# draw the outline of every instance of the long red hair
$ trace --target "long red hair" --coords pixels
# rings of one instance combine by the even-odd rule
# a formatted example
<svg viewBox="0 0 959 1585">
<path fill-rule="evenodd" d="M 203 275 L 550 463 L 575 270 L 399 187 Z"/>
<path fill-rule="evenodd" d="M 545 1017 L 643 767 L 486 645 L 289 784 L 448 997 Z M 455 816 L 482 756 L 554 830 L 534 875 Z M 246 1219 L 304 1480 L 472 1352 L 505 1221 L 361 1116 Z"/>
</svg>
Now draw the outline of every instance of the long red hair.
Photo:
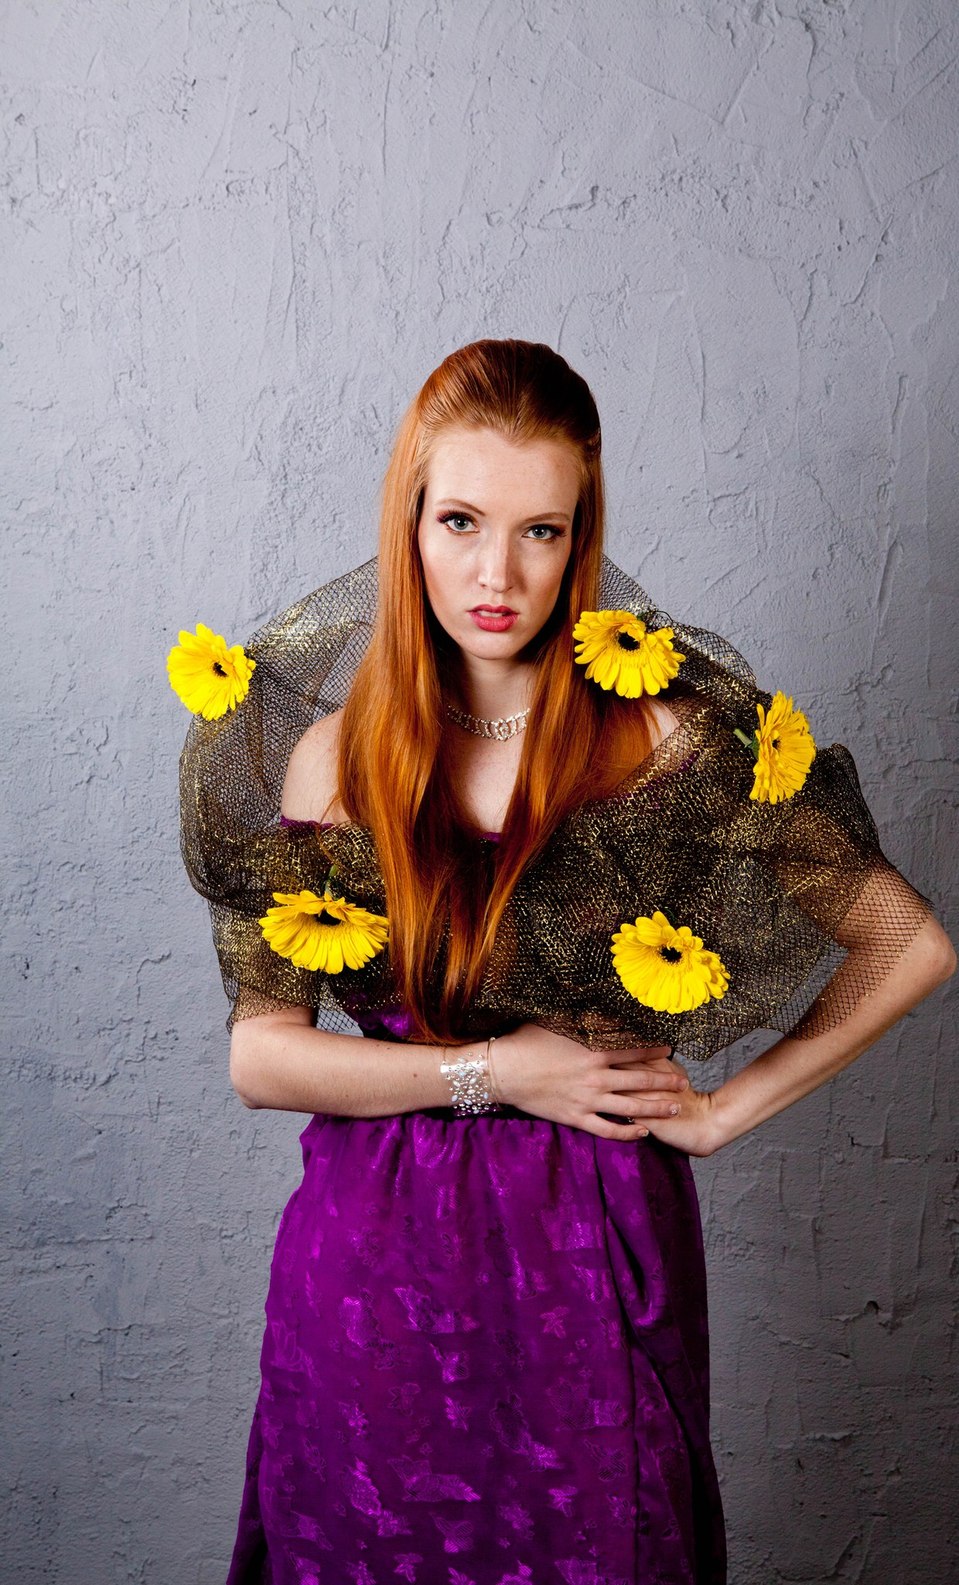
<svg viewBox="0 0 959 1585">
<path fill-rule="evenodd" d="M 596 686 L 575 661 L 571 629 L 581 612 L 598 608 L 605 511 L 599 415 L 587 383 L 551 347 L 526 341 L 482 339 L 452 352 L 426 380 L 402 419 L 383 484 L 378 555 L 379 597 L 375 626 L 345 705 L 339 739 L 338 790 L 347 818 L 371 829 L 385 885 L 391 964 L 399 997 L 412 1014 L 416 1039 L 455 1042 L 459 1015 L 476 992 L 507 902 L 522 872 L 543 846 L 565 814 L 584 800 L 606 795 L 651 748 L 646 701 L 625 700 Z M 477 887 L 477 836 L 458 799 L 445 746 L 438 653 L 445 638 L 429 607 L 416 537 L 433 446 L 441 432 L 453 426 L 491 429 L 516 443 L 545 439 L 566 442 L 579 459 L 581 484 L 569 558 L 555 607 L 536 640 L 535 674 L 519 769 L 499 842 L 491 853 L 489 891 Z M 445 977 L 439 998 L 428 994 L 431 966 L 445 942 Z"/>
</svg>

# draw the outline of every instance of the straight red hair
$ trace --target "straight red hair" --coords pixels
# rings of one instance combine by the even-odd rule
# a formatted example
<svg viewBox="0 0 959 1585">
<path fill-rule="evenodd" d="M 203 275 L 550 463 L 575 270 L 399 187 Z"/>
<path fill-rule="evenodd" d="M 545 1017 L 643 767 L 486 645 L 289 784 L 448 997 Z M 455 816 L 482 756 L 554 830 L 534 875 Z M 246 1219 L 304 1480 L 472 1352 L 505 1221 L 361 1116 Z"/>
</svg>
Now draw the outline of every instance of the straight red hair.
<svg viewBox="0 0 959 1585">
<path fill-rule="evenodd" d="M 348 818 L 371 829 L 385 885 L 392 968 L 398 995 L 413 1017 L 415 1039 L 455 1043 L 462 1012 L 477 991 L 506 906 L 522 871 L 543 847 L 565 814 L 585 800 L 606 795 L 651 749 L 650 723 L 644 700 L 626 700 L 586 680 L 584 667 L 575 664 L 572 627 L 582 611 L 598 608 L 605 511 L 599 416 L 589 386 L 553 349 L 537 342 L 483 339 L 452 352 L 429 377 L 404 415 L 383 481 L 378 558 L 379 594 L 376 622 L 344 710 L 339 738 L 338 795 Z M 554 610 L 535 640 L 535 678 L 519 768 L 500 840 L 491 854 L 488 893 L 477 887 L 477 834 L 461 807 L 445 747 L 439 657 L 448 640 L 429 607 L 416 539 L 433 445 L 451 427 L 487 428 L 518 444 L 545 439 L 566 443 L 578 458 L 581 480 L 569 558 Z M 441 994 L 429 996 L 430 971 L 439 951 L 446 954 Z"/>
</svg>

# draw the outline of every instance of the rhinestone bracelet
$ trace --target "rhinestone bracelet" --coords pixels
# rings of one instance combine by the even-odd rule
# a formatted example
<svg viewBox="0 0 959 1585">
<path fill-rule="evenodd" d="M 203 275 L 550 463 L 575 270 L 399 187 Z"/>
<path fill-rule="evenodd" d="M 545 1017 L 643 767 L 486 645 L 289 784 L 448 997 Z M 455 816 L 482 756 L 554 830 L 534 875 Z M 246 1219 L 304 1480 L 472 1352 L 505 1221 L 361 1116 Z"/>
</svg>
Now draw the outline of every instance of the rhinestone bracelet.
<svg viewBox="0 0 959 1585">
<path fill-rule="evenodd" d="M 489 1039 L 485 1053 L 478 1056 L 463 1056 L 452 1062 L 441 1062 L 440 1071 L 449 1081 L 453 1108 L 461 1115 L 478 1114 L 498 1110 L 499 1102 L 494 1098 L 490 1076 L 489 1053 L 495 1035 Z"/>
</svg>

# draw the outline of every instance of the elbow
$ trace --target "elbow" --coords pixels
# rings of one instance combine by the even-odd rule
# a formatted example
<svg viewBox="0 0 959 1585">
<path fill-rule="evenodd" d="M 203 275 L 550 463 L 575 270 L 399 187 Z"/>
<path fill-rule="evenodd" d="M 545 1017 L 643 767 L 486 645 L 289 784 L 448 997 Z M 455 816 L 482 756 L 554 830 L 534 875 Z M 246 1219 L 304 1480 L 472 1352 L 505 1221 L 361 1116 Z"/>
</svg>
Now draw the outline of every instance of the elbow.
<svg viewBox="0 0 959 1585">
<path fill-rule="evenodd" d="M 937 986 L 944 983 L 955 973 L 957 966 L 957 956 L 954 946 L 943 930 L 937 954 L 935 968 Z"/>
<path fill-rule="evenodd" d="M 949 937 L 936 920 L 933 929 L 928 932 L 924 945 L 925 949 L 921 969 L 925 982 L 924 995 L 944 984 L 955 972 L 957 967 L 957 954 Z"/>
<path fill-rule="evenodd" d="M 237 1095 L 245 1107 L 258 1110 L 260 1103 L 256 1096 L 253 1079 L 254 1067 L 250 1045 L 250 1035 L 241 1024 L 234 1027 L 231 1036 L 229 1071 L 232 1085 Z"/>
</svg>

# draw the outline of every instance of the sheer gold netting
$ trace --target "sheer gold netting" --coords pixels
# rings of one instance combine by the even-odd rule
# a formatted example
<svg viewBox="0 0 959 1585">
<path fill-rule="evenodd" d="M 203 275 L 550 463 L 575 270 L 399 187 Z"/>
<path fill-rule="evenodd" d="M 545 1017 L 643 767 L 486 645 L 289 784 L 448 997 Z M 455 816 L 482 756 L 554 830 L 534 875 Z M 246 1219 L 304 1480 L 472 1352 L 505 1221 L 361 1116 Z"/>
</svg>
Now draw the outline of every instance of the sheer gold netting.
<svg viewBox="0 0 959 1585">
<path fill-rule="evenodd" d="M 749 801 L 753 764 L 730 730 L 730 718 L 707 697 L 688 694 L 671 702 L 681 724 L 613 798 L 583 807 L 556 835 L 547 853 L 522 879 L 509 912 L 502 973 L 495 967 L 483 988 L 484 1000 L 507 1014 L 521 1001 L 527 1016 L 589 1045 L 613 1048 L 662 1040 L 692 1058 L 704 1058 L 758 1027 L 809 1038 L 841 1021 L 881 983 L 929 914 L 929 905 L 883 856 L 849 754 L 839 744 L 821 750 L 803 792 L 781 806 Z M 613 971 L 609 949 L 610 929 L 658 909 L 676 926 L 686 924 L 721 958 L 731 977 L 726 995 L 683 1015 L 655 1014 L 631 998 Z"/>
<path fill-rule="evenodd" d="M 775 806 L 751 801 L 752 762 L 733 730 L 753 731 L 757 701 L 769 704 L 746 662 L 721 636 L 673 621 L 626 573 L 605 560 L 601 605 L 632 610 L 653 626 L 671 625 L 686 662 L 666 697 L 680 725 L 607 799 L 586 803 L 563 822 L 543 853 L 523 874 L 504 917 L 478 997 L 462 1017 L 464 1040 L 529 1018 L 595 1048 L 667 1042 L 688 1058 L 703 1058 L 757 1027 L 810 1037 L 840 1021 L 881 983 L 929 914 L 929 904 L 884 856 L 849 753 L 840 745 L 820 747 L 801 793 Z M 257 662 L 248 696 L 233 713 L 212 723 L 195 717 L 180 759 L 181 846 L 190 881 L 210 902 L 214 941 L 231 1010 L 228 1023 L 297 1002 L 312 1007 L 320 1027 L 353 1032 L 364 1011 L 395 1005 L 387 950 L 359 969 L 335 975 L 298 969 L 268 948 L 258 922 L 279 890 L 320 889 L 334 859 L 344 895 L 375 912 L 388 912 L 370 833 L 349 823 L 325 830 L 279 827 L 280 796 L 289 753 L 309 724 L 343 704 L 376 615 L 376 559 L 323 586 L 264 627 L 244 646 Z M 609 937 L 620 924 L 659 909 L 677 926 L 687 923 L 730 972 L 727 994 L 685 1015 L 656 1014 L 631 997 L 614 971 Z M 497 858 L 494 844 L 478 844 L 467 883 Z"/>
<path fill-rule="evenodd" d="M 790 829 L 784 833 L 781 849 L 771 860 L 779 882 L 844 955 L 831 979 L 789 1033 L 810 1039 L 845 1019 L 863 999 L 878 989 L 931 913 L 928 903 L 880 852 L 878 838 L 862 797 L 852 759 L 844 748 L 835 744 L 829 752 L 840 762 L 844 795 L 836 794 L 837 809 L 828 811 L 820 804 L 797 803 Z"/>
</svg>

